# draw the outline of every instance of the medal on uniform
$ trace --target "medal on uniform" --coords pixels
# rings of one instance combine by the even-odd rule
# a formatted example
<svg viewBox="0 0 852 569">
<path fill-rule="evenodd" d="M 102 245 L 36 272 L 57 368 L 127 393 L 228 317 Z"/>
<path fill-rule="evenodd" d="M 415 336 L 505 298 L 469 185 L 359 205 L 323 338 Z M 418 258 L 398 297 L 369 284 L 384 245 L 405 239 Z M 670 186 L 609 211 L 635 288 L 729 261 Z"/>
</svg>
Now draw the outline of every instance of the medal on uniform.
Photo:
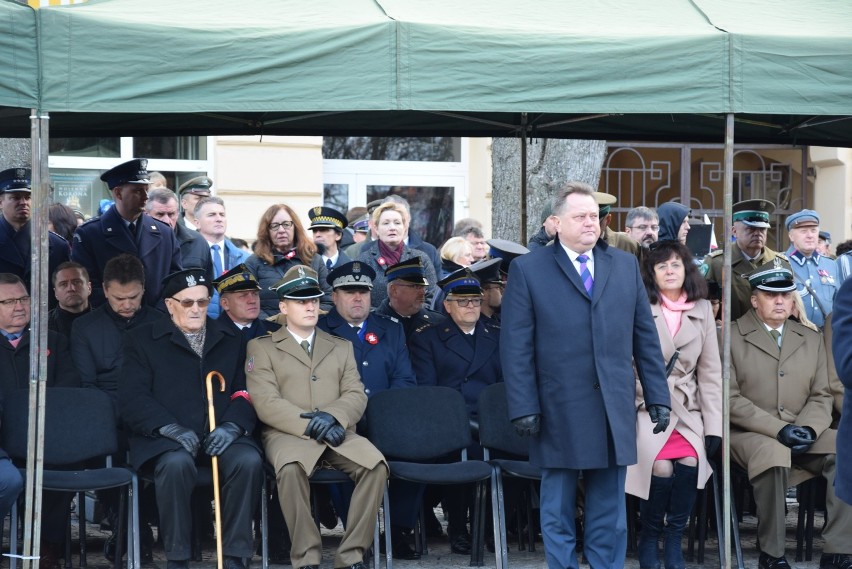
<svg viewBox="0 0 852 569">
<path fill-rule="evenodd" d="M 375 346 L 378 342 L 378 338 L 376 334 L 372 332 L 370 332 L 365 335 L 365 341 L 370 344 Z"/>
</svg>

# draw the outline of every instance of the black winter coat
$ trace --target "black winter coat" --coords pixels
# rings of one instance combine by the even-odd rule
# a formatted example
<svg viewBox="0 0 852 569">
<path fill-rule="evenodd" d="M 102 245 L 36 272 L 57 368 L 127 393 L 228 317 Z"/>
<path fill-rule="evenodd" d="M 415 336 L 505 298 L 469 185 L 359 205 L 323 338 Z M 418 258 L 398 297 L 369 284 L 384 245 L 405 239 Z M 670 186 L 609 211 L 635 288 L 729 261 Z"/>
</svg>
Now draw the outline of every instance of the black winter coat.
<svg viewBox="0 0 852 569">
<path fill-rule="evenodd" d="M 13 347 L 6 338 L 0 335 L 0 390 L 7 393 L 15 389 L 25 389 L 29 387 L 29 376 L 30 368 L 29 361 L 30 339 L 30 333 L 28 329 L 23 335 L 17 347 Z M 47 387 L 59 386 L 64 387 L 80 387 L 80 379 L 71 357 L 68 340 L 65 336 L 49 329 L 48 335 L 47 374 L 46 383 Z"/>
</svg>

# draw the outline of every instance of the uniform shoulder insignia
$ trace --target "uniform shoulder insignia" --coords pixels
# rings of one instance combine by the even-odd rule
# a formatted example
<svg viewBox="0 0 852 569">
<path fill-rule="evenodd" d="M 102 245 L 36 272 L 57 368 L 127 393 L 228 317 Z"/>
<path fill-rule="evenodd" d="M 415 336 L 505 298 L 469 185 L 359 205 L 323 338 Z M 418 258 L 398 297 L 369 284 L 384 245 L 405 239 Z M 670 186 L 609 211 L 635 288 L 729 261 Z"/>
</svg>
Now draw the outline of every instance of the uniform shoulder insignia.
<svg viewBox="0 0 852 569">
<path fill-rule="evenodd" d="M 386 320 L 391 321 L 396 323 L 400 322 L 395 318 L 394 317 L 383 314 L 379 314 L 375 312 L 374 311 L 371 315 L 376 317 L 379 321 Z"/>
<path fill-rule="evenodd" d="M 415 333 L 421 333 L 422 331 L 432 327 L 433 325 L 430 323 L 425 323 L 414 330 Z"/>
<path fill-rule="evenodd" d="M 776 257 L 788 262 L 789 262 L 789 258 L 784 253 L 776 252 Z"/>
<path fill-rule="evenodd" d="M 272 332 L 267 332 L 263 334 L 258 336 L 255 338 L 254 339 L 258 340 L 266 338 L 270 338 L 272 336 Z"/>
<path fill-rule="evenodd" d="M 715 250 L 710 252 L 707 256 L 711 257 L 716 257 L 723 254 L 725 249 L 719 248 Z"/>
<path fill-rule="evenodd" d="M 51 230 L 49 230 L 49 235 L 51 235 L 67 243 L 67 240 L 62 236 L 55 232 Z"/>
<path fill-rule="evenodd" d="M 86 226 L 95 222 L 100 221 L 100 216 L 96 216 L 96 217 L 91 218 L 88 220 L 84 221 L 84 223 L 80 226 Z"/>
</svg>

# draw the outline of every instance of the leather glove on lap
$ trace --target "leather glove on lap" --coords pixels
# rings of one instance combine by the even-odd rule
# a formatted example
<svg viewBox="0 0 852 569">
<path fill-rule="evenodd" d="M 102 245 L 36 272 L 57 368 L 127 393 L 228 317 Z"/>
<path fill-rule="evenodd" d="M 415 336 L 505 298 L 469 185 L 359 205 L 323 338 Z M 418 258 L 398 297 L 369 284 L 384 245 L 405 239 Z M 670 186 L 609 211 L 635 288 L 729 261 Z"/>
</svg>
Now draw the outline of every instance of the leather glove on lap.
<svg viewBox="0 0 852 569">
<path fill-rule="evenodd" d="M 515 418 L 512 422 L 519 436 L 530 436 L 537 435 L 540 430 L 540 415 L 536 414 Z"/>
<path fill-rule="evenodd" d="M 337 447 L 344 441 L 346 433 L 345 429 L 339 424 L 336 424 L 328 430 L 324 437 L 324 441 L 331 445 L 333 447 Z"/>
<path fill-rule="evenodd" d="M 171 439 L 179 444 L 194 457 L 197 455 L 200 443 L 197 434 L 192 430 L 182 426 L 176 423 L 172 423 L 159 428 L 158 433 L 163 437 Z"/>
<path fill-rule="evenodd" d="M 797 455 L 806 452 L 815 441 L 815 432 L 810 428 L 790 424 L 783 427 L 776 436 L 777 440 L 786 446 L 791 448 L 792 454 Z"/>
<path fill-rule="evenodd" d="M 721 437 L 711 435 L 704 436 L 705 446 L 706 453 L 708 458 L 712 458 L 717 452 L 720 446 L 722 441 Z"/>
<path fill-rule="evenodd" d="M 231 422 L 225 422 L 217 427 L 205 437 L 203 444 L 204 452 L 211 456 L 216 456 L 220 455 L 238 438 L 243 434 L 243 430 L 237 425 Z"/>
<path fill-rule="evenodd" d="M 652 422 L 656 424 L 653 430 L 654 435 L 666 430 L 670 421 L 670 409 L 662 405 L 649 405 L 647 409 Z"/>
<path fill-rule="evenodd" d="M 301 418 L 310 419 L 309 423 L 304 433 L 307 436 L 319 442 L 322 442 L 326 434 L 334 425 L 338 424 L 335 418 L 327 412 L 317 411 L 299 414 Z"/>
</svg>

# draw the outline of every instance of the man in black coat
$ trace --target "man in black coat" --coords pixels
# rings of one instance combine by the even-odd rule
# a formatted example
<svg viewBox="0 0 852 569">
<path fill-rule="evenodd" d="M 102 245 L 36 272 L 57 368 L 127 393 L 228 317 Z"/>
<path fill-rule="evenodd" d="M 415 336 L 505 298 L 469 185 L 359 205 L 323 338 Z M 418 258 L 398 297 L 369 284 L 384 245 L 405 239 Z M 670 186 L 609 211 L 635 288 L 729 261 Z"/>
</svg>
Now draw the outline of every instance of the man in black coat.
<svg viewBox="0 0 852 569">
<path fill-rule="evenodd" d="M 13 168 L 0 172 L 0 208 L 3 212 L 0 216 L 0 272 L 11 273 L 21 277 L 27 289 L 31 290 L 30 274 L 31 266 L 31 193 L 30 180 L 31 172 L 29 168 Z M 48 236 L 48 272 L 52 275 L 60 264 L 70 259 L 69 244 L 57 234 L 50 232 Z M 51 282 L 48 297 L 48 308 L 54 308 L 57 304 Z"/>
<path fill-rule="evenodd" d="M 191 554 L 191 497 L 200 467 L 210 467 L 210 456 L 217 456 L 220 479 L 224 566 L 228 569 L 244 569 L 243 558 L 251 558 L 253 551 L 252 521 L 263 477 L 263 470 L 260 450 L 252 435 L 256 422 L 256 415 L 246 388 L 244 367 L 246 343 L 241 334 L 207 317 L 206 310 L 213 289 L 201 269 L 187 269 L 168 276 L 163 283 L 163 295 L 170 318 L 140 326 L 126 333 L 122 380 L 119 384 L 119 405 L 122 418 L 130 431 L 130 460 L 134 468 L 153 474 L 168 569 L 185 569 Z M 218 381 L 214 381 L 213 405 L 217 427 L 209 432 L 204 380 L 212 370 L 224 376 L 224 390 L 220 391 Z"/>
<path fill-rule="evenodd" d="M 185 268 L 203 268 L 210 279 L 214 278 L 212 262 L 207 242 L 201 234 L 179 222 L 179 209 L 177 196 L 173 191 L 167 188 L 158 187 L 149 190 L 145 210 L 148 215 L 169 225 L 174 231 L 179 244 L 181 255 L 181 265 Z"/>
<path fill-rule="evenodd" d="M 13 464 L 4 450 L 0 447 L 0 519 L 4 519 L 17 499 L 23 487 L 23 479 L 17 467 Z M 0 415 L 2 415 L 3 409 L 3 395 L 0 390 Z"/>
<path fill-rule="evenodd" d="M 78 318 L 91 312 L 92 308 L 89 302 L 89 298 L 91 294 L 91 286 L 86 269 L 77 263 L 67 261 L 58 266 L 55 273 L 51 276 L 51 280 L 58 305 L 48 313 L 48 329 L 61 333 L 70 339 L 72 324 Z"/>
<path fill-rule="evenodd" d="M 130 253 L 139 257 L 145 267 L 146 289 L 143 302 L 150 306 L 155 306 L 160 299 L 160 282 L 168 275 L 182 268 L 180 248 L 171 227 L 142 212 L 147 199 L 148 176 L 146 159 L 135 159 L 119 165 L 101 175 L 101 179 L 108 185 L 116 204 L 102 215 L 83 224 L 75 233 L 71 258 L 87 268 L 93 288 L 91 303 L 96 307 L 104 303 L 102 272 L 108 260 L 122 253 Z"/>
<path fill-rule="evenodd" d="M 245 264 L 241 263 L 213 281 L 214 286 L 219 295 L 219 300 L 221 311 L 217 320 L 226 326 L 238 331 L 248 340 L 276 331 L 282 326 L 278 323 L 260 318 L 260 286 L 256 278 L 248 269 Z"/>
</svg>

